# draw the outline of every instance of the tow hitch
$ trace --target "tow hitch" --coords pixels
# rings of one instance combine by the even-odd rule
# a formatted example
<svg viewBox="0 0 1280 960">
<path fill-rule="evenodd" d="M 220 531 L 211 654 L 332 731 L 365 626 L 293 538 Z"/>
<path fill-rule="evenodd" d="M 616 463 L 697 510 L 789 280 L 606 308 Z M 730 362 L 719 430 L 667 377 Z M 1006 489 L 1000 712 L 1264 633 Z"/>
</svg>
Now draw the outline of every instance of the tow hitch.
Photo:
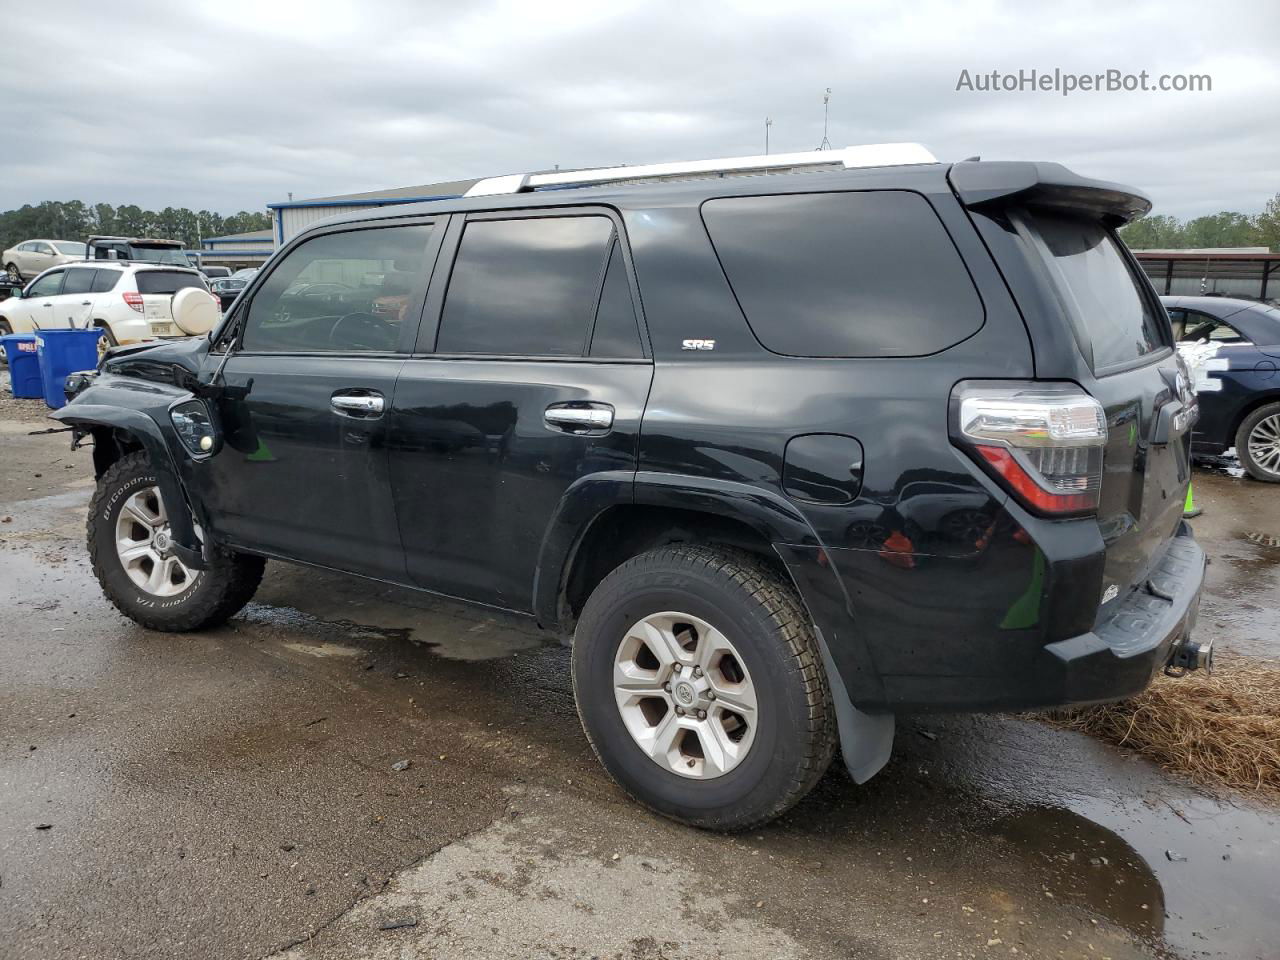
<svg viewBox="0 0 1280 960">
<path fill-rule="evenodd" d="M 1211 674 L 1213 667 L 1213 647 L 1211 643 L 1203 643 L 1184 638 L 1174 646 L 1170 659 L 1164 668 L 1164 673 L 1171 677 L 1181 677 L 1191 671 L 1202 669 Z"/>
</svg>

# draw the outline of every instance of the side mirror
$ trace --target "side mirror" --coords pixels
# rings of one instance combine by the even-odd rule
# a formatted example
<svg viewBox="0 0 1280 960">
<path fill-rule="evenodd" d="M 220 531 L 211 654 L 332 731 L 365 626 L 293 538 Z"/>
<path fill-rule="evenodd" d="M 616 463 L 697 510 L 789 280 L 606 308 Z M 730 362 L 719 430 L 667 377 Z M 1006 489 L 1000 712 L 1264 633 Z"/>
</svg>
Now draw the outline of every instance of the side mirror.
<svg viewBox="0 0 1280 960">
<path fill-rule="evenodd" d="M 24 289 L 20 286 L 11 287 L 10 297 L 14 299 L 22 299 L 24 296 Z"/>
<path fill-rule="evenodd" d="M 193 336 L 208 334 L 217 325 L 221 318 L 221 312 L 217 301 L 211 293 L 202 287 L 189 287 L 181 290 L 173 297 L 172 306 L 173 321 L 183 333 Z"/>
</svg>

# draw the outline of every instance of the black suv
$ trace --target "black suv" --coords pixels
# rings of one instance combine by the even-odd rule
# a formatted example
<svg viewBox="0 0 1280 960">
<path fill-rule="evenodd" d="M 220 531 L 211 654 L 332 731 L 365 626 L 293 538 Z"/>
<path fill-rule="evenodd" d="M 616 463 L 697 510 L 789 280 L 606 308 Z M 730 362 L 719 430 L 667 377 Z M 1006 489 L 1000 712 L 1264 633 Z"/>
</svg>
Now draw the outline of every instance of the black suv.
<svg viewBox="0 0 1280 960">
<path fill-rule="evenodd" d="M 72 375 L 61 419 L 92 440 L 99 483 L 87 527 L 94 568 L 108 597 L 126 615 L 155 630 L 193 630 L 226 620 L 254 594 L 266 557 L 300 562 L 519 612 L 572 640 L 573 681 L 583 725 L 603 764 L 629 793 L 661 813 L 700 826 L 741 829 L 776 816 L 805 795 L 839 747 L 858 783 L 886 763 L 897 713 L 1023 709 L 1116 699 L 1141 691 L 1156 672 L 1204 666 L 1211 651 L 1191 641 L 1205 558 L 1182 519 L 1194 405 L 1162 305 L 1114 229 L 1151 206 L 1139 193 L 1043 163 L 939 163 L 914 144 L 808 154 L 481 180 L 465 197 L 363 212 L 317 224 L 276 253 L 209 339 L 113 350 L 96 374 Z"/>
</svg>

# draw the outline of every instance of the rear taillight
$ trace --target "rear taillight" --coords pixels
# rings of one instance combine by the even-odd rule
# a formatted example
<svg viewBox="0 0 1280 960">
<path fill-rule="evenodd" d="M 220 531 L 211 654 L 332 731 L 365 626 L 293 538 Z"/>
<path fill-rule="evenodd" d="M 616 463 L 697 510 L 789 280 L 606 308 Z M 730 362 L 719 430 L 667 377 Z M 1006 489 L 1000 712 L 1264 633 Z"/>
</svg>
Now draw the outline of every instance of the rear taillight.
<svg viewBox="0 0 1280 960">
<path fill-rule="evenodd" d="M 144 306 L 143 296 L 139 293 L 135 292 L 126 292 L 122 294 L 125 303 L 139 313 L 143 312 Z"/>
<path fill-rule="evenodd" d="M 959 383 L 951 395 L 952 437 L 1026 506 L 1045 514 L 1061 515 L 1091 512 L 1098 506 L 1107 429 L 1105 414 L 1099 402 L 1072 383 L 1022 383 L 973 381 Z"/>
</svg>

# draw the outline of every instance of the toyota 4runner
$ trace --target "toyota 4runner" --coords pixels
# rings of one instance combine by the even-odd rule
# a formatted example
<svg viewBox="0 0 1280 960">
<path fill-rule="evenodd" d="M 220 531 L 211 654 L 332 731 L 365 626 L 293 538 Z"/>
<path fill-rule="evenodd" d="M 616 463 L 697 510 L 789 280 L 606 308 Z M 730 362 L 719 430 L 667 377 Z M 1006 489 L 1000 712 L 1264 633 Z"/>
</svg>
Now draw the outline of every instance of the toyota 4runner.
<svg viewBox="0 0 1280 960">
<path fill-rule="evenodd" d="M 1136 190 L 1080 177 L 1054 163 L 939 163 L 919 145 L 889 144 L 818 153 L 496 178 L 478 183 L 463 197 L 345 215 L 310 227 L 275 255 L 208 338 L 112 350 L 98 371 L 71 376 L 61 420 L 92 441 L 98 484 L 87 526 L 92 564 L 107 596 L 126 615 L 154 630 L 189 631 L 225 621 L 252 597 L 268 557 L 317 566 L 519 612 L 571 640 L 573 684 L 584 729 L 605 767 L 640 802 L 691 825 L 731 829 L 763 823 L 800 800 L 826 769 L 837 745 L 858 783 L 887 762 L 897 713 L 1014 710 L 1113 700 L 1140 692 L 1156 673 L 1207 665 L 1211 649 L 1192 640 L 1205 559 L 1182 518 L 1195 399 L 1175 353 L 1167 314 L 1115 229 L 1151 206 Z"/>
</svg>

